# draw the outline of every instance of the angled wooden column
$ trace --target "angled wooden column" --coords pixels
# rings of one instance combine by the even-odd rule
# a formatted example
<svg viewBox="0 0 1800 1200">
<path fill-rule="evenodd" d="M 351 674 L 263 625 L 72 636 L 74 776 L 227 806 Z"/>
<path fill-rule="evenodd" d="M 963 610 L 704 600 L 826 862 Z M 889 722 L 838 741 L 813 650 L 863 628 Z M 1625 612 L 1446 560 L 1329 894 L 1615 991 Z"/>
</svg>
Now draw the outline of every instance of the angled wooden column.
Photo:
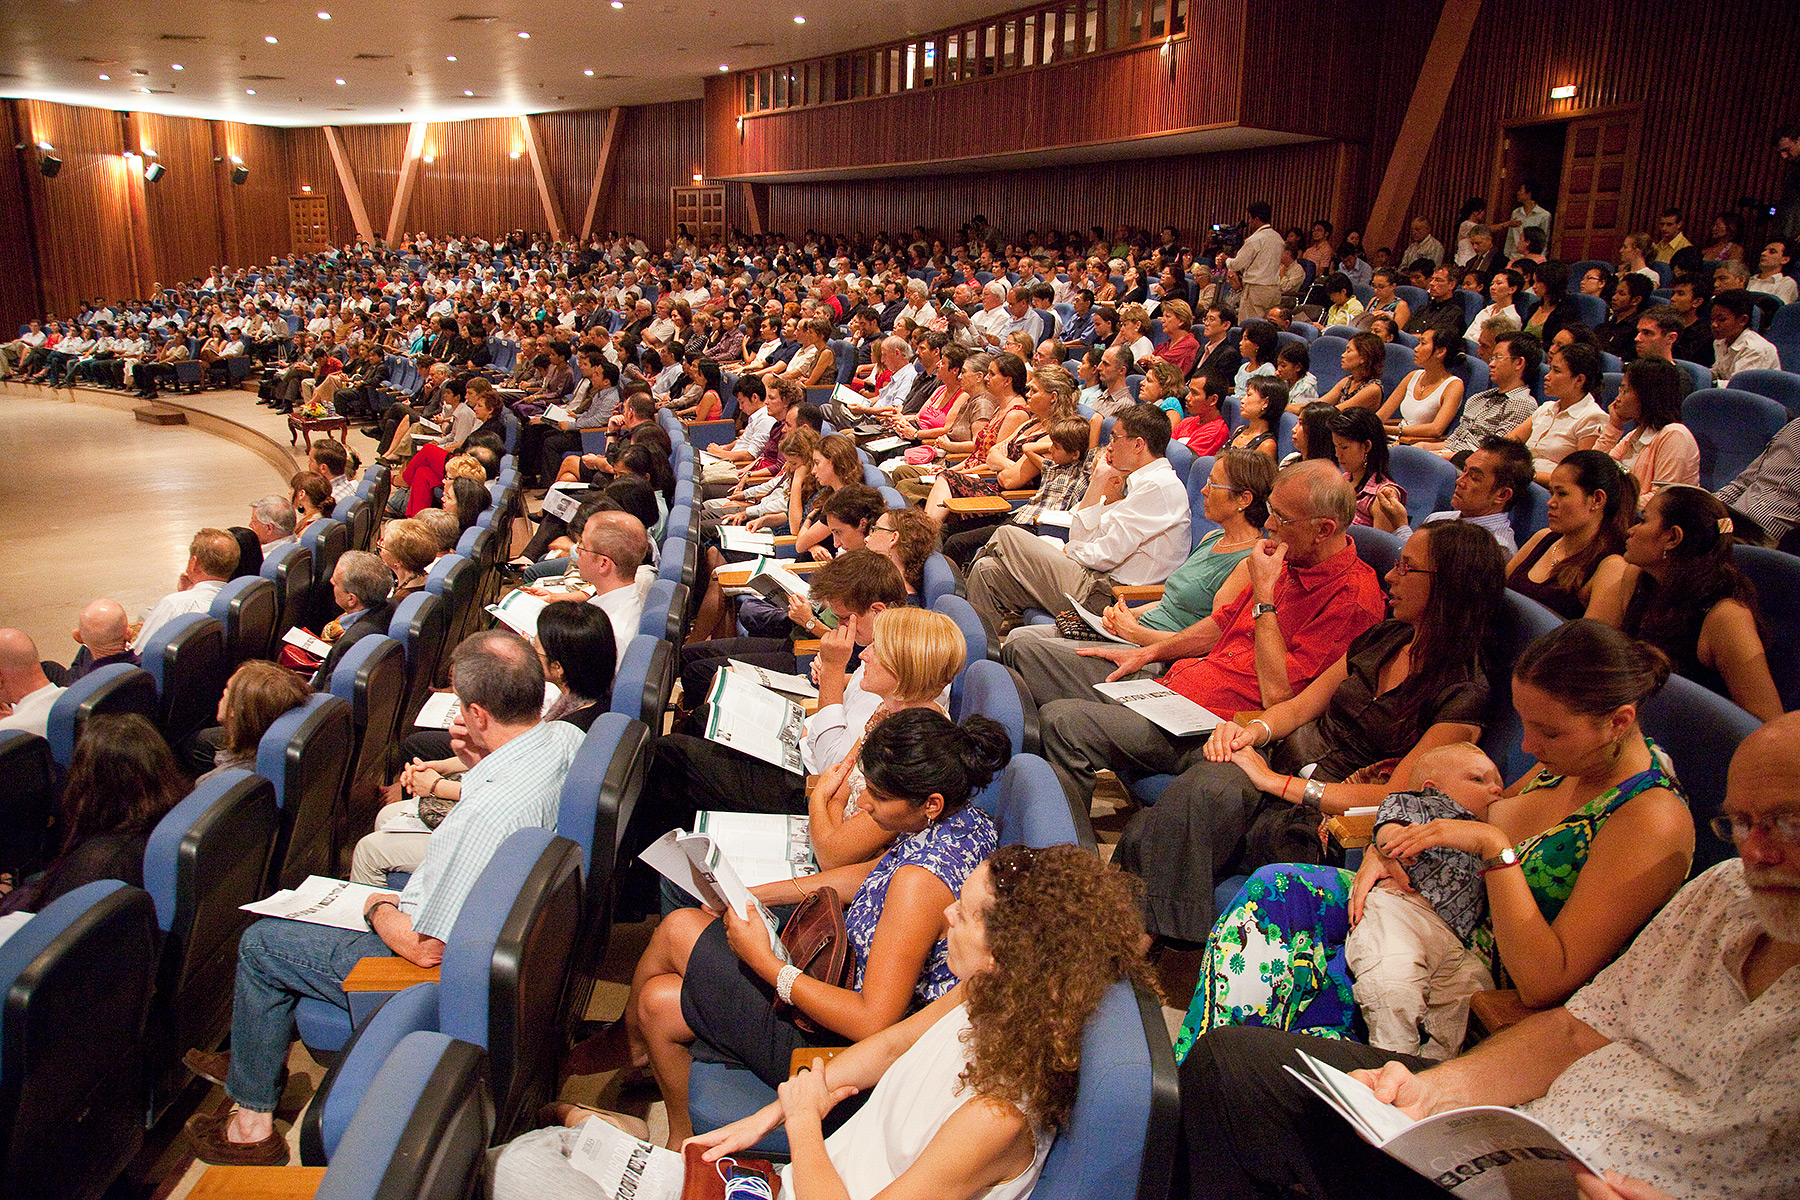
<svg viewBox="0 0 1800 1200">
<path fill-rule="evenodd" d="M 560 205 L 550 184 L 531 119 L 528 115 L 521 114 L 518 119 L 522 140 L 533 171 L 537 190 L 553 241 L 563 240 L 566 227 L 561 214 Z"/>
<path fill-rule="evenodd" d="M 344 196 L 359 236 L 372 245 L 375 240 L 375 234 L 352 169 L 339 139 L 336 127 L 327 125 L 322 128 Z"/>
<path fill-rule="evenodd" d="M 769 225 L 769 184 L 740 183 L 749 223 L 749 232 L 753 235 L 762 235 Z"/>
<path fill-rule="evenodd" d="M 386 228 L 386 241 L 389 246 L 397 245 L 402 223 L 410 203 L 410 195 L 416 178 L 428 128 L 427 122 L 419 121 L 411 124 L 388 221 Z"/>
<path fill-rule="evenodd" d="M 609 109 L 600 155 L 597 162 L 579 240 L 584 242 L 591 236 L 598 203 L 608 181 L 613 155 L 619 137 L 625 109 L 619 105 Z"/>
<path fill-rule="evenodd" d="M 1458 74 L 1482 0 L 1445 0 L 1435 31 L 1367 222 L 1363 244 L 1372 247 L 1401 245 L 1402 222 L 1413 198 L 1425 158 L 1440 125 L 1450 90 Z"/>
<path fill-rule="evenodd" d="M 218 215 L 218 224 L 222 263 L 235 263 L 245 261 L 245 256 L 240 254 L 236 211 L 231 192 L 230 174 L 233 165 L 230 161 L 231 150 L 223 121 L 209 121 L 214 159 L 214 189 Z"/>
</svg>

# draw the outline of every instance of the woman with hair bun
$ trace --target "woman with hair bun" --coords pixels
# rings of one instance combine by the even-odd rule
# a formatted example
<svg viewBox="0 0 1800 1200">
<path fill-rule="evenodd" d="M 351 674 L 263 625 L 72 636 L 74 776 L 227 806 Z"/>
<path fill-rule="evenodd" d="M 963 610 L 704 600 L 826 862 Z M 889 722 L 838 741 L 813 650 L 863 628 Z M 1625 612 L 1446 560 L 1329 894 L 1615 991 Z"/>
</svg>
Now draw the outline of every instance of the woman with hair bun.
<svg viewBox="0 0 1800 1200">
<path fill-rule="evenodd" d="M 1733 562 L 1729 512 L 1715 496 L 1699 487 L 1673 486 L 1660 489 L 1645 508 L 1644 518 L 1627 535 L 1624 558 L 1627 564 L 1605 606 L 1622 612 L 1622 631 L 1651 643 L 1669 657 L 1679 673 L 1730 699 L 1765 722 L 1782 714 L 1782 703 L 1768 667 L 1755 588 Z"/>
<path fill-rule="evenodd" d="M 1002 847 L 970 874 L 945 914 L 947 966 L 960 982 L 912 1016 L 779 1083 L 778 1098 L 751 1116 L 694 1138 L 710 1164 L 742 1152 L 785 1125 L 792 1161 L 780 1178 L 780 1200 L 891 1194 L 950 1200 L 1023 1200 L 1033 1190 L 1056 1134 L 1069 1123 L 1078 1086 L 1084 1030 L 1111 985 L 1124 980 L 1155 990 L 1141 947 L 1143 935 L 1134 880 L 1075 846 Z M 491 1159 L 490 1192 L 496 1200 L 597 1200 L 605 1194 L 565 1161 L 579 1137 L 574 1128 L 549 1128 L 521 1136 Z M 865 1104 L 827 1138 L 823 1121 L 840 1101 L 867 1092 Z M 594 1113 L 566 1105 L 560 1115 L 577 1128 Z"/>
<path fill-rule="evenodd" d="M 874 1035 L 900 1021 L 913 1007 L 940 997 L 955 982 L 946 960 L 946 911 L 969 875 L 996 846 L 994 823 L 970 801 L 1010 759 L 1010 738 L 998 723 L 976 715 L 959 726 L 933 708 L 911 708 L 888 717 L 867 730 L 858 759 L 865 784 L 857 808 L 895 840 L 879 858 L 752 889 L 764 906 L 793 906 L 818 887 L 831 887 L 843 901 L 853 964 L 851 987 L 839 988 L 794 972 L 777 958 L 761 920 L 729 911 L 721 916 L 699 909 L 679 909 L 662 920 L 637 966 L 624 1014 L 632 1061 L 650 1065 L 667 1103 L 672 1148 L 693 1132 L 687 1105 L 687 1074 L 692 1059 L 741 1064 L 775 1087 L 788 1077 L 791 1053 L 807 1045 L 839 1045 Z M 777 998 L 790 1004 L 806 1026 L 773 1011 Z"/>
</svg>

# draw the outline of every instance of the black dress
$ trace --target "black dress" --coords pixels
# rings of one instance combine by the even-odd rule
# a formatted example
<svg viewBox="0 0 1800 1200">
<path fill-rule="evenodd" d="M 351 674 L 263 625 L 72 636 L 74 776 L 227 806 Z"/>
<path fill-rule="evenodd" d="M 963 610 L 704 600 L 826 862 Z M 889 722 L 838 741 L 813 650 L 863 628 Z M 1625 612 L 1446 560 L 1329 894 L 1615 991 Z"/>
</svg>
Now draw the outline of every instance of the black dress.
<svg viewBox="0 0 1800 1200">
<path fill-rule="evenodd" d="M 1580 599 L 1579 590 L 1567 591 L 1558 586 L 1555 574 L 1550 580 L 1540 583 L 1530 578 L 1529 573 L 1534 564 L 1545 554 L 1551 545 L 1560 540 L 1560 536 L 1545 538 L 1507 578 L 1507 587 L 1543 605 L 1567 620 L 1579 619 L 1585 615 L 1587 605 Z"/>
</svg>

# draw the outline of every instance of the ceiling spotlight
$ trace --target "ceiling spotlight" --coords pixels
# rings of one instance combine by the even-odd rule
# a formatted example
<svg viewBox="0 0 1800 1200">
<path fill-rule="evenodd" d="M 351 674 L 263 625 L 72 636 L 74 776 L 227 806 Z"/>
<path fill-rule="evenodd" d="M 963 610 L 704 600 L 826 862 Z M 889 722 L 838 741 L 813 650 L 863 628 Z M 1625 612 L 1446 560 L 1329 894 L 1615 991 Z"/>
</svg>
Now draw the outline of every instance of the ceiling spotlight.
<svg viewBox="0 0 1800 1200">
<path fill-rule="evenodd" d="M 802 15 L 796 15 L 794 18 L 794 23 L 802 25 L 806 23 L 806 18 Z"/>
<path fill-rule="evenodd" d="M 175 71 L 184 71 L 184 66 L 179 63 L 171 63 L 171 69 Z"/>
<path fill-rule="evenodd" d="M 466 89 L 462 92 L 465 97 L 473 97 L 474 93 L 470 90 Z"/>
<path fill-rule="evenodd" d="M 516 34 L 519 38 L 528 40 L 532 35 L 527 31 L 521 30 Z"/>
<path fill-rule="evenodd" d="M 623 9 L 624 5 L 623 0 L 611 0 L 611 7 L 616 10 Z"/>
<path fill-rule="evenodd" d="M 278 44 L 278 38 L 274 35 L 265 35 L 264 41 L 269 44 Z"/>
<path fill-rule="evenodd" d="M 257 93 L 255 89 L 246 89 L 245 91 L 246 95 L 255 96 Z"/>
<path fill-rule="evenodd" d="M 454 63 L 458 61 L 458 57 L 455 55 L 446 55 L 446 61 Z"/>
<path fill-rule="evenodd" d="M 588 77 L 592 77 L 595 73 L 593 69 L 589 68 L 584 70 L 583 74 Z M 104 76 L 101 78 L 105 78 Z"/>
<path fill-rule="evenodd" d="M 110 81 L 111 78 L 109 74 L 103 74 L 105 73 L 99 75 L 99 80 L 104 81 Z"/>
<path fill-rule="evenodd" d="M 326 11 L 320 11 L 316 13 L 317 18 L 321 20 L 331 20 L 331 14 Z"/>
<path fill-rule="evenodd" d="M 339 87 L 344 87 L 344 81 L 340 79 L 336 82 Z"/>
</svg>

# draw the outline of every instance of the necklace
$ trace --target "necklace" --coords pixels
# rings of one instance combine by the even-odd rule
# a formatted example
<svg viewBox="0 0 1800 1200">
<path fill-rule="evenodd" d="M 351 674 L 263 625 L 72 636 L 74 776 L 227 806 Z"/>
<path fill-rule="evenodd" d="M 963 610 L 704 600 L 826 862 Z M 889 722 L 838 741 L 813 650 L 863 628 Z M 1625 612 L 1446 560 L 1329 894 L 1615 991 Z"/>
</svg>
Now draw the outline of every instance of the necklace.
<svg viewBox="0 0 1800 1200">
<path fill-rule="evenodd" d="M 1261 538 L 1253 536 L 1233 542 L 1222 540 L 1214 546 L 1213 551 L 1215 553 L 1231 550 L 1255 544 Z"/>
</svg>

